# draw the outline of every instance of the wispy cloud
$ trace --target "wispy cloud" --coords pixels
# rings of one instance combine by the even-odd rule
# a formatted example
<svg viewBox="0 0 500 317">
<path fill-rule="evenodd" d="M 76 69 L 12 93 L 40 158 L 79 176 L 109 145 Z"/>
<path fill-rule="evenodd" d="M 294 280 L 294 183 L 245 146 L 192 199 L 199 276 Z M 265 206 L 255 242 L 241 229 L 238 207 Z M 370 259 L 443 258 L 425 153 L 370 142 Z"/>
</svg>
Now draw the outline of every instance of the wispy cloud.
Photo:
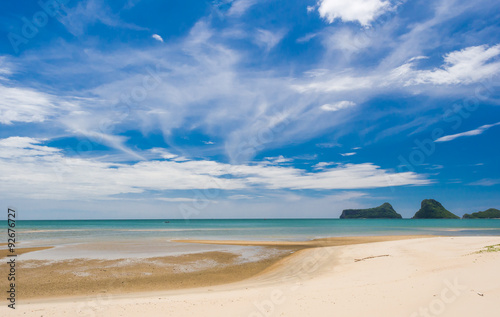
<svg viewBox="0 0 500 317">
<path fill-rule="evenodd" d="M 4 56 L 0 56 L 0 80 L 4 79 L 6 79 L 2 76 L 9 75 L 12 73 L 10 68 L 7 62 L 7 58 Z"/>
<path fill-rule="evenodd" d="M 403 69 L 387 67 L 334 70 L 340 66 L 333 64 L 313 64 L 309 71 L 286 75 L 274 69 L 247 68 L 249 53 L 233 42 L 234 38 L 226 34 L 235 28 L 215 29 L 209 18 L 202 18 L 192 28 L 189 33 L 168 45 L 156 45 L 144 48 L 125 47 L 117 51 L 86 50 L 85 60 L 72 62 L 71 67 L 59 67 L 56 74 L 53 67 L 43 69 L 47 74 L 62 79 L 88 76 L 96 79 L 92 84 L 82 83 L 84 88 L 79 87 L 79 93 L 94 101 L 80 103 L 85 111 L 75 112 L 65 118 L 57 111 L 55 120 L 69 131 L 79 131 L 87 135 L 103 134 L 109 136 L 108 143 L 115 148 L 123 147 L 122 139 L 111 136 L 130 129 L 137 129 L 144 133 L 161 130 L 168 144 L 173 130 L 198 128 L 210 138 L 217 139 L 228 158 L 234 163 L 249 161 L 260 151 L 292 142 L 304 142 L 333 129 L 342 134 L 341 125 L 364 110 L 362 105 L 371 98 L 381 93 L 397 91 L 424 94 L 436 88 L 420 84 L 406 85 L 414 78 L 418 78 L 420 70 L 413 64 Z M 281 33 L 260 28 L 261 32 L 240 35 L 247 40 L 260 43 L 263 51 L 274 48 L 281 40 Z M 47 60 L 53 58 L 53 51 L 47 52 L 42 51 L 30 60 Z M 18 115 L 25 120 L 45 120 L 50 114 L 34 115 Z M 67 44 L 62 51 L 67 52 L 68 56 L 78 55 L 80 49 Z M 102 14 L 113 15 L 105 10 Z M 234 7 L 241 2 L 233 2 Z M 419 91 L 412 90 L 417 85 Z"/>
<path fill-rule="evenodd" d="M 435 142 L 446 142 L 454 140 L 461 137 L 474 136 L 482 134 L 484 132 L 492 127 L 500 125 L 500 122 L 497 123 L 488 125 L 484 125 L 476 129 L 456 134 L 444 136 L 436 140 Z"/>
<path fill-rule="evenodd" d="M 317 147 L 322 148 L 328 148 L 341 147 L 341 144 L 340 144 L 336 142 L 332 142 L 328 143 L 322 143 L 316 144 Z"/>
<path fill-rule="evenodd" d="M 476 186 L 492 186 L 500 184 L 500 179 L 490 179 L 487 178 L 472 182 L 467 185 Z"/>
<path fill-rule="evenodd" d="M 99 0 L 87 0 L 76 3 L 78 4 L 74 7 L 66 8 L 65 13 L 67 13 L 58 19 L 65 25 L 69 32 L 77 36 L 83 35 L 88 27 L 96 23 L 101 23 L 108 26 L 136 30 L 147 30 L 147 29 L 131 23 L 124 22 L 117 14 L 113 13 L 107 4 Z"/>
<path fill-rule="evenodd" d="M 262 29 L 257 29 L 255 35 L 254 42 L 255 40 L 256 44 L 262 47 L 267 51 L 269 51 L 277 45 L 282 39 L 285 33 L 286 32 L 280 31 L 276 32 L 272 32 L 268 30 Z"/>
<path fill-rule="evenodd" d="M 247 10 L 258 2 L 258 0 L 234 0 L 232 4 L 230 9 L 228 10 L 228 14 L 229 16 L 238 17 L 242 16 Z"/>
<path fill-rule="evenodd" d="M 346 192 L 337 193 L 339 194 L 329 195 L 328 197 L 338 201 L 346 201 L 360 198 L 365 197 L 369 196 L 368 195 L 367 193 L 356 191 L 344 191 Z"/>
</svg>

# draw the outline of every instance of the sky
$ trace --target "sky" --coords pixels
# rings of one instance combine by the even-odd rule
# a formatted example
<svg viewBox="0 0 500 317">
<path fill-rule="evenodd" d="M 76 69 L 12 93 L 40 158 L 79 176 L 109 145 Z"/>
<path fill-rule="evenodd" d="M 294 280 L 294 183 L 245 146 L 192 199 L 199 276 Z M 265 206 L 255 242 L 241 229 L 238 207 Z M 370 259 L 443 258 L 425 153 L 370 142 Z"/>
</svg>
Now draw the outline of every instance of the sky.
<svg viewBox="0 0 500 317">
<path fill-rule="evenodd" d="M 403 217 L 413 217 L 423 199 L 433 198 L 458 215 L 500 207 L 500 10 L 499 1 L 419 0 L 311 0 L 297 1 L 271 0 L 122 0 L 45 0 L 24 2 L 2 1 L 0 5 L 0 195 L 2 208 L 15 207 L 22 219 L 247 218 L 337 218 L 344 208 L 370 208 L 389 201 Z"/>
</svg>

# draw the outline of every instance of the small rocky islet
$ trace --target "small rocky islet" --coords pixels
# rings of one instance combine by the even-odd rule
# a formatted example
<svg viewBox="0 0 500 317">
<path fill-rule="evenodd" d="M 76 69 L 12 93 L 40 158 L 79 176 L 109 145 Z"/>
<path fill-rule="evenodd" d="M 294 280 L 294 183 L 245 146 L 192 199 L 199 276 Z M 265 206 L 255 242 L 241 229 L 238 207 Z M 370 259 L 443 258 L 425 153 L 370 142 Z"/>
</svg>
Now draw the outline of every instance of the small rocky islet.
<svg viewBox="0 0 500 317">
<path fill-rule="evenodd" d="M 343 211 L 340 217 L 342 219 L 370 218 L 384 218 L 382 219 L 395 218 L 400 219 L 403 217 L 393 209 L 392 205 L 386 202 L 380 206 L 372 208 L 366 209 L 348 209 Z"/>
<path fill-rule="evenodd" d="M 464 214 L 463 219 L 499 219 L 500 217 L 500 210 L 493 208 L 491 208 L 484 211 L 481 211 L 470 214 Z"/>
<path fill-rule="evenodd" d="M 416 213 L 412 219 L 460 219 L 460 217 L 452 213 L 443 207 L 443 205 L 437 201 L 433 199 L 426 199 L 421 202 L 421 206 L 420 210 Z"/>
</svg>

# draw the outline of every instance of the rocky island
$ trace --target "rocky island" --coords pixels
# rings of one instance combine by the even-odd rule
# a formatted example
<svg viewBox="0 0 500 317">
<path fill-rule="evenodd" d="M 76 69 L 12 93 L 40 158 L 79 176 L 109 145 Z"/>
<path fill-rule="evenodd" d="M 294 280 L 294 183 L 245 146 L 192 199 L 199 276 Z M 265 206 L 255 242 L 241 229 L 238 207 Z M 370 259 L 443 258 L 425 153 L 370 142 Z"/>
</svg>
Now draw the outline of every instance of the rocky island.
<svg viewBox="0 0 500 317">
<path fill-rule="evenodd" d="M 393 209 L 392 205 L 388 203 L 385 203 L 380 206 L 372 208 L 366 209 L 351 209 L 343 210 L 342 215 L 341 213 L 340 219 L 350 219 L 369 218 L 373 219 L 374 218 L 393 218 L 400 219 L 403 217 Z"/>
<path fill-rule="evenodd" d="M 433 199 L 426 199 L 421 202 L 421 209 L 416 213 L 412 219 L 459 219 L 461 218 L 447 210 L 437 201 Z"/>
<path fill-rule="evenodd" d="M 464 214 L 463 219 L 487 219 L 500 218 L 500 210 L 494 208 L 490 208 L 490 209 L 483 211 L 477 212 L 470 214 Z"/>
</svg>

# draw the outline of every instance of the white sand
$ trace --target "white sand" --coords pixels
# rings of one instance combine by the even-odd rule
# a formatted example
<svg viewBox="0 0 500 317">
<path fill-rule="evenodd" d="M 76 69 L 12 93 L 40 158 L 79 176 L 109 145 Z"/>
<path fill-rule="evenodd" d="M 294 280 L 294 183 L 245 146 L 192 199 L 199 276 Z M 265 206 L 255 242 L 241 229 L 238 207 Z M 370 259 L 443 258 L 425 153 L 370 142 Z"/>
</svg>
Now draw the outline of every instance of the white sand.
<svg viewBox="0 0 500 317">
<path fill-rule="evenodd" d="M 33 301 L 29 303 L 20 300 L 15 311 L 7 308 L 4 300 L 0 310 L 0 316 L 210 316 L 242 316 L 247 317 L 280 316 L 347 316 L 351 317 L 370 316 L 450 316 L 454 317 L 469 316 L 500 316 L 500 252 L 473 254 L 487 245 L 500 244 L 500 237 L 438 237 L 432 238 L 384 242 L 346 246 L 328 247 L 301 251 L 274 268 L 252 279 L 228 285 L 199 289 L 119 296 L 100 295 L 86 298 Z M 368 258 L 359 262 L 354 260 Z"/>
</svg>

